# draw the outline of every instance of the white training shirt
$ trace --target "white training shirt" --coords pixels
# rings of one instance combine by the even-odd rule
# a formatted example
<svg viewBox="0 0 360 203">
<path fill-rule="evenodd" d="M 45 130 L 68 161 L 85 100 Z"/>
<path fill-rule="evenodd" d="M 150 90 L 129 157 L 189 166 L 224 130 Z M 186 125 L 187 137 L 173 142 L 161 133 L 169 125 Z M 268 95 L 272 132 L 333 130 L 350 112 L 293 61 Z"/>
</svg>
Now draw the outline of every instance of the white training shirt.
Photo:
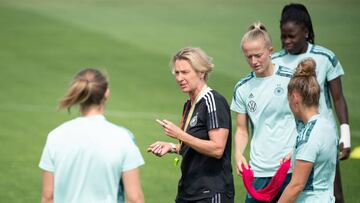
<svg viewBox="0 0 360 203">
<path fill-rule="evenodd" d="M 135 146 L 134 138 L 131 132 L 124 128 L 113 124 L 109 122 L 101 114 L 96 116 L 80 117 L 64 123 L 49 133 L 41 158 L 39 166 L 41 169 L 54 173 L 55 180 L 54 187 L 54 202 L 63 203 L 105 203 L 124 202 L 124 195 L 122 190 L 120 181 L 122 172 L 134 169 L 145 163 L 136 144 Z"/>
<path fill-rule="evenodd" d="M 256 77 L 256 74 L 253 72 L 239 81 L 235 87 L 233 99 L 231 105 L 231 110 L 238 113 L 242 113 L 248 115 L 252 125 L 252 134 L 250 146 L 250 163 L 255 177 L 272 177 L 280 166 L 280 160 L 285 157 L 288 153 L 292 151 L 296 138 L 296 133 L 295 120 L 288 103 L 287 96 L 287 87 L 293 72 L 289 69 L 281 66 L 275 65 L 273 75 L 265 77 Z"/>
</svg>

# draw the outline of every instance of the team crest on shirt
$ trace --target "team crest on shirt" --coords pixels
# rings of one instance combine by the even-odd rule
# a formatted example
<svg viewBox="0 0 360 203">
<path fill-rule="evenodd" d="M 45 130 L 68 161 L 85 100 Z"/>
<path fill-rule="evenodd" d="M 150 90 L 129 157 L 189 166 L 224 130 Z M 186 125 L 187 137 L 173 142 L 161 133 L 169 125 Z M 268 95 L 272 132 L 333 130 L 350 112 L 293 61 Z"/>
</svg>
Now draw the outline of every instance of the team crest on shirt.
<svg viewBox="0 0 360 203">
<path fill-rule="evenodd" d="M 279 96 L 283 94 L 284 93 L 284 89 L 282 88 L 280 84 L 278 84 L 276 88 L 274 90 L 274 94 L 277 96 Z"/>
<path fill-rule="evenodd" d="M 198 116 L 198 112 L 191 120 L 189 124 L 191 126 L 189 127 L 193 127 L 197 124 Z"/>
<path fill-rule="evenodd" d="M 253 112 L 255 112 L 257 108 L 257 105 L 255 101 L 251 100 L 250 100 L 247 105 L 248 111 Z"/>
</svg>

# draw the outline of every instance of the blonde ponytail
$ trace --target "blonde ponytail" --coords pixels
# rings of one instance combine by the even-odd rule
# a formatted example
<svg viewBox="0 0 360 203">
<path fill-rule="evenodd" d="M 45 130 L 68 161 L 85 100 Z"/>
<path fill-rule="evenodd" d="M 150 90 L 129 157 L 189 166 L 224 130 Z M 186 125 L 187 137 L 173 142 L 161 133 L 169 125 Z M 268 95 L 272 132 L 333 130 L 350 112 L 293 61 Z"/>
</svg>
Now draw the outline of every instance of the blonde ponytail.
<svg viewBox="0 0 360 203">
<path fill-rule="evenodd" d="M 272 41 L 270 36 L 266 28 L 261 22 L 256 22 L 258 23 L 253 23 L 253 24 L 249 26 L 248 30 L 244 35 L 241 41 L 241 47 L 243 47 L 243 45 L 246 41 L 250 41 L 259 39 L 263 39 L 265 42 L 267 48 L 273 47 L 272 46 Z"/>
<path fill-rule="evenodd" d="M 64 96 L 59 103 L 59 109 L 68 108 L 68 112 L 72 106 L 79 104 L 82 110 L 92 105 L 99 105 L 103 103 L 105 93 L 108 87 L 108 82 L 106 76 L 98 70 L 89 68 L 80 71 L 75 77 L 71 83 L 69 88 L 67 92 Z"/>
</svg>

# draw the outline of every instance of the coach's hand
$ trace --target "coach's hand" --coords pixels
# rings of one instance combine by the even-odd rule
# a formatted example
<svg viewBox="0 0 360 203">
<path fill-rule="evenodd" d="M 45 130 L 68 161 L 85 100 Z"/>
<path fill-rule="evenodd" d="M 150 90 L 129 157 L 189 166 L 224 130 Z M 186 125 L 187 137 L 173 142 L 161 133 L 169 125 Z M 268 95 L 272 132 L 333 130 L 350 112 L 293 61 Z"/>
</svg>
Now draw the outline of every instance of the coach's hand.
<svg viewBox="0 0 360 203">
<path fill-rule="evenodd" d="M 164 133 L 168 136 L 176 139 L 181 140 L 180 137 L 183 132 L 184 134 L 184 131 L 180 128 L 171 122 L 167 120 L 162 120 L 156 119 L 157 122 L 163 127 L 164 131 Z"/>
<path fill-rule="evenodd" d="M 148 152 L 152 152 L 155 155 L 160 157 L 172 151 L 172 147 L 170 143 L 166 142 L 158 141 L 149 146 L 147 150 Z"/>
</svg>

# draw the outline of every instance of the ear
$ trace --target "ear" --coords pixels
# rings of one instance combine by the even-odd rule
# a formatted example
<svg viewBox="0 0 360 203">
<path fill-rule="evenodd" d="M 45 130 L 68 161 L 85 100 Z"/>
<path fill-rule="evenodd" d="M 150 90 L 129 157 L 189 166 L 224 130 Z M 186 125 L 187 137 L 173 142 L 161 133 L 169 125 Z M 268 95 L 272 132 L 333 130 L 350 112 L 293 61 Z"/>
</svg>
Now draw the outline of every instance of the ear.
<svg viewBox="0 0 360 203">
<path fill-rule="evenodd" d="M 104 100 L 107 100 L 109 98 L 110 94 L 110 90 L 111 89 L 107 88 L 104 94 Z"/>
<path fill-rule="evenodd" d="M 201 79 L 205 80 L 205 77 L 206 73 L 204 72 L 199 72 L 199 75 Z"/>
<path fill-rule="evenodd" d="M 293 94 L 294 101 L 296 104 L 300 104 L 302 102 L 302 98 L 299 92 L 295 91 L 291 94 Z"/>
<path fill-rule="evenodd" d="M 270 47 L 268 48 L 269 54 L 270 61 L 272 59 L 272 55 L 274 48 L 273 47 Z"/>
<path fill-rule="evenodd" d="M 304 36 L 306 40 L 309 36 L 309 31 L 304 25 L 303 31 L 304 29 Z"/>
<path fill-rule="evenodd" d="M 272 53 L 274 49 L 273 47 L 270 47 L 269 50 L 270 53 Z"/>
</svg>

